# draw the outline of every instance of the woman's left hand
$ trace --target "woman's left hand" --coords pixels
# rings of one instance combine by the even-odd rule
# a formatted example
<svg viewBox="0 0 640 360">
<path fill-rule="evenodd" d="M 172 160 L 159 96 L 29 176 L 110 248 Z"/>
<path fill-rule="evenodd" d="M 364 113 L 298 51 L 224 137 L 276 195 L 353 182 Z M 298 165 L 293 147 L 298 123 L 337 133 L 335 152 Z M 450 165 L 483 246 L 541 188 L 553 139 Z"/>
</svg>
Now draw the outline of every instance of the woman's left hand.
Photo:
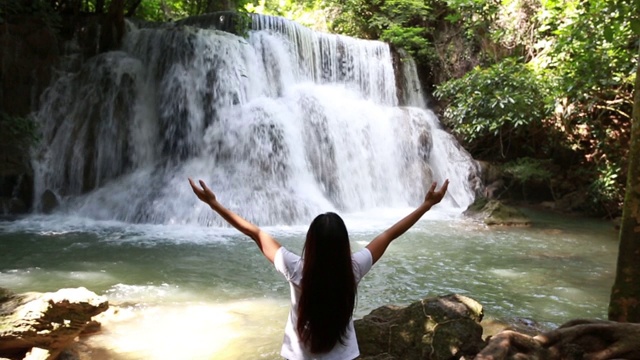
<svg viewBox="0 0 640 360">
<path fill-rule="evenodd" d="M 216 197 L 212 190 L 207 186 L 203 180 L 199 180 L 200 186 L 196 185 L 194 181 L 190 178 L 188 178 L 190 184 L 195 195 L 202 201 L 210 205 L 216 204 Z"/>
</svg>

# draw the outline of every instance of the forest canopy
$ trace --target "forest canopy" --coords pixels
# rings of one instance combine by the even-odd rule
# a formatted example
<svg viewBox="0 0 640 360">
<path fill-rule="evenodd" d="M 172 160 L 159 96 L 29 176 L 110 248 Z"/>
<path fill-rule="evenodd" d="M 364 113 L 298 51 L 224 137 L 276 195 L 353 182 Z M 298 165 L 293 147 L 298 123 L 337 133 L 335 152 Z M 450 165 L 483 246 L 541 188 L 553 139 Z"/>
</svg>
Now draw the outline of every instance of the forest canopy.
<svg viewBox="0 0 640 360">
<path fill-rule="evenodd" d="M 442 121 L 476 159 L 499 164 L 507 180 L 504 192 L 515 189 L 524 199 L 555 200 L 576 193 L 586 193 L 586 200 L 570 210 L 586 211 L 599 216 L 616 217 L 621 213 L 625 184 L 633 103 L 632 94 L 639 51 L 640 17 L 640 1 L 584 0 L 310 0 L 302 1 L 272 0 L 0 0 L 1 18 L 31 14 L 37 15 L 53 27 L 61 27 L 69 16 L 75 17 L 108 14 L 159 22 L 173 21 L 192 15 L 231 10 L 247 14 L 255 12 L 285 17 L 317 30 L 388 42 L 395 49 L 403 49 L 416 60 L 423 82 Z"/>
</svg>

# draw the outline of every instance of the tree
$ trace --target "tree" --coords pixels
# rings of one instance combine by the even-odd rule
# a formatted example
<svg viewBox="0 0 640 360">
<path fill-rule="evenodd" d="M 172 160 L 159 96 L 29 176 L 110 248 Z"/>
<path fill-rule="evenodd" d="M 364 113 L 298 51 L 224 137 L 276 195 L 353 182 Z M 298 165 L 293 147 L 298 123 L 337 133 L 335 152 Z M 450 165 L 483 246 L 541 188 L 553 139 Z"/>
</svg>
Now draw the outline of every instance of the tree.
<svg viewBox="0 0 640 360">
<path fill-rule="evenodd" d="M 640 265 L 640 215 L 640 57 L 639 59 L 636 74 L 632 125 L 626 191 L 619 239 L 620 239 L 616 276 L 612 291 L 609 307 L 609 319 L 615 321 L 640 323 Z"/>
<path fill-rule="evenodd" d="M 124 15 L 125 9 L 125 0 L 112 0 L 107 14 L 102 16 L 102 30 L 99 43 L 100 44 L 99 48 L 101 52 L 105 52 L 119 48 L 121 42 L 124 35 L 125 29 Z"/>
</svg>

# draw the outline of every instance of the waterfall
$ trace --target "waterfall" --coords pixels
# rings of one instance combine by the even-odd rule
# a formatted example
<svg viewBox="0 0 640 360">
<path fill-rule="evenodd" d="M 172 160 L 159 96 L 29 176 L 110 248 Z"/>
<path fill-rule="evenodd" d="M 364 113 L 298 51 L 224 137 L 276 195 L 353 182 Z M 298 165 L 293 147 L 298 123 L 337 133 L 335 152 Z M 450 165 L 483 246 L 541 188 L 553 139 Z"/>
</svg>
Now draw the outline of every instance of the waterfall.
<svg viewBox="0 0 640 360">
<path fill-rule="evenodd" d="M 42 129 L 41 145 L 34 155 L 36 198 L 49 189 L 60 198 L 59 212 L 128 222 L 165 224 L 180 223 L 220 224 L 220 219 L 196 199 L 187 183 L 187 177 L 205 179 L 222 203 L 260 225 L 305 223 L 323 211 L 355 212 L 384 207 L 404 207 L 419 204 L 432 181 L 452 180 L 442 206 L 463 211 L 474 199 L 475 162 L 444 129 L 435 115 L 417 100 L 424 96 L 412 94 L 407 106 L 399 106 L 392 56 L 388 44 L 315 32 L 282 18 L 254 15 L 251 29 L 244 38 L 217 29 L 221 16 L 201 17 L 155 28 L 131 28 L 120 50 L 99 55 L 86 62 L 79 72 L 64 74 L 44 93 L 41 107 L 36 114 Z M 411 84 L 404 92 L 421 92 L 414 67 L 409 60 L 402 71 Z"/>
</svg>

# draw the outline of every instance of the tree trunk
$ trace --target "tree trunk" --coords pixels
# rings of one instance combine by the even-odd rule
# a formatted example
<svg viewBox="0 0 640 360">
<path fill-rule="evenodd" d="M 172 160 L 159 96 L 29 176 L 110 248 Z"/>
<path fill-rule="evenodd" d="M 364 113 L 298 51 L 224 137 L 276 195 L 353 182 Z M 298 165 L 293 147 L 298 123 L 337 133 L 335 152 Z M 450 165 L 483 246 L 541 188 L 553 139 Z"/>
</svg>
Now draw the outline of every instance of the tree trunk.
<svg viewBox="0 0 640 360">
<path fill-rule="evenodd" d="M 635 81 L 633 115 L 631 133 L 627 182 L 619 240 L 619 249 L 616 276 L 611 295 L 608 314 L 609 320 L 624 322 L 640 323 L 640 195 L 640 60 L 639 58 Z"/>
<path fill-rule="evenodd" d="M 98 14 L 102 14 L 104 11 L 105 0 L 97 0 L 95 4 L 95 13 Z"/>
<path fill-rule="evenodd" d="M 125 17 L 133 17 L 135 14 L 138 7 L 141 3 L 142 0 L 134 0 L 128 8 L 127 13 L 126 11 Z"/>
<path fill-rule="evenodd" d="M 101 37 L 100 35 L 99 50 L 100 53 L 117 49 L 120 45 L 122 39 L 124 35 L 125 26 L 124 25 L 124 20 L 125 0 L 112 0 L 107 14 L 102 16 Z"/>
</svg>

